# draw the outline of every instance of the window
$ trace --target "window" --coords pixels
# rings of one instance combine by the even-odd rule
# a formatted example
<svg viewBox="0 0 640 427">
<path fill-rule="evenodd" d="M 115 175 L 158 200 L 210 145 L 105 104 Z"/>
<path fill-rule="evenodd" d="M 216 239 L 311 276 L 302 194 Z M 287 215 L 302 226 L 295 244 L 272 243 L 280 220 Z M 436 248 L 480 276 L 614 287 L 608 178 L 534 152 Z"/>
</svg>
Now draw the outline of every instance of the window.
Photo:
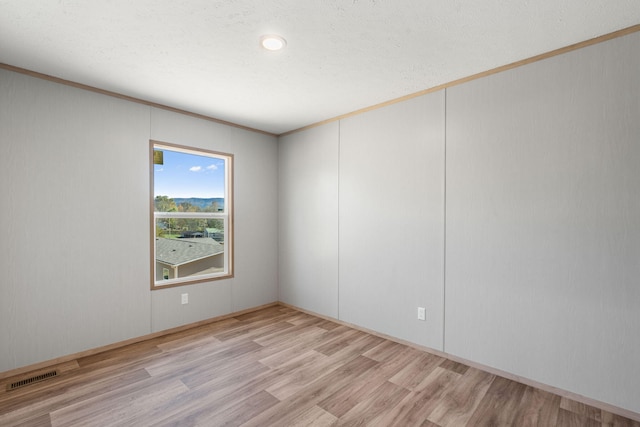
<svg viewBox="0 0 640 427">
<path fill-rule="evenodd" d="M 153 199 L 151 203 L 152 221 L 152 289 L 174 286 L 231 277 L 233 272 L 232 155 L 210 151 L 151 141 L 151 189 Z"/>
</svg>

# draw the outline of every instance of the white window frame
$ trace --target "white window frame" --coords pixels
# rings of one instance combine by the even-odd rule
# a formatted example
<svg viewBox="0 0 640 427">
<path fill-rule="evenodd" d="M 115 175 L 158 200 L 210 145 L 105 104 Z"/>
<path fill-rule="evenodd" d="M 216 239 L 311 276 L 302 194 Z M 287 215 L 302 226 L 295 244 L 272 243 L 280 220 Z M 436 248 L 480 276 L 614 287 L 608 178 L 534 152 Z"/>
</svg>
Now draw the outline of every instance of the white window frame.
<svg viewBox="0 0 640 427">
<path fill-rule="evenodd" d="M 150 183 L 151 239 L 151 289 L 154 290 L 187 285 L 208 281 L 233 278 L 233 154 L 226 153 L 151 140 L 150 144 L 150 166 L 151 172 Z M 155 175 L 154 150 L 167 150 L 214 158 L 225 162 L 225 180 L 224 209 L 220 212 L 156 212 L 154 203 L 155 197 L 154 179 Z M 223 271 L 214 273 L 167 279 L 157 280 L 156 264 L 156 221 L 162 218 L 189 219 L 222 219 L 224 226 L 224 240 Z"/>
</svg>

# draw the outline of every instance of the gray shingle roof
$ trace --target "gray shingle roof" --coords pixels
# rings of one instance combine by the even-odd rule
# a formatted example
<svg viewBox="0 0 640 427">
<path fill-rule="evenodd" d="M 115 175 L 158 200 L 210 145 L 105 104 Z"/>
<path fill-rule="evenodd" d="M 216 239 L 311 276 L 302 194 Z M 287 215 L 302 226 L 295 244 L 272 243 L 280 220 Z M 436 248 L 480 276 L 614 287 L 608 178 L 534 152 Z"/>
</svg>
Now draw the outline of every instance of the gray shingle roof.
<svg viewBox="0 0 640 427">
<path fill-rule="evenodd" d="M 185 264 L 199 259 L 206 258 L 224 252 L 224 246 L 213 239 L 209 238 L 181 239 L 171 239 L 156 237 L 156 260 L 170 265 L 177 266 Z"/>
</svg>

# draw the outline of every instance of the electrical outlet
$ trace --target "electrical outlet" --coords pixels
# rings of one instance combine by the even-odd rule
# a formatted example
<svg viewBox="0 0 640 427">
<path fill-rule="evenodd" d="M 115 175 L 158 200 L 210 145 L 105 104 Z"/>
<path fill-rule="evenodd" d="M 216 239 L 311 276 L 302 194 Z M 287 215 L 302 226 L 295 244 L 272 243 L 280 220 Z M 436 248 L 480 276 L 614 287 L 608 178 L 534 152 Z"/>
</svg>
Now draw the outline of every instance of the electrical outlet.
<svg viewBox="0 0 640 427">
<path fill-rule="evenodd" d="M 418 320 L 426 320 L 426 308 L 424 307 L 418 307 L 418 315 L 417 313 Z"/>
<path fill-rule="evenodd" d="M 181 295 L 181 304 L 188 304 L 188 293 L 184 293 L 182 294 Z"/>
</svg>

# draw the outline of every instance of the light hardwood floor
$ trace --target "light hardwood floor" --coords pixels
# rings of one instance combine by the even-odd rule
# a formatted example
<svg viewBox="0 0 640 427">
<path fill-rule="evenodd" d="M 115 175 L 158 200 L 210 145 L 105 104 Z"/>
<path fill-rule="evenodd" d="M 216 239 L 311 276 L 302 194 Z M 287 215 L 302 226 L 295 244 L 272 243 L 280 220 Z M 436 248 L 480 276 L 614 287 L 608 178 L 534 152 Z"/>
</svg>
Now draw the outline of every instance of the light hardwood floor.
<svg viewBox="0 0 640 427">
<path fill-rule="evenodd" d="M 627 426 L 640 427 L 640 423 L 394 342 L 281 306 L 261 310 L 66 363 L 60 367 L 60 376 L 10 391 L 0 390 L 0 426 L 357 426 Z"/>
</svg>

